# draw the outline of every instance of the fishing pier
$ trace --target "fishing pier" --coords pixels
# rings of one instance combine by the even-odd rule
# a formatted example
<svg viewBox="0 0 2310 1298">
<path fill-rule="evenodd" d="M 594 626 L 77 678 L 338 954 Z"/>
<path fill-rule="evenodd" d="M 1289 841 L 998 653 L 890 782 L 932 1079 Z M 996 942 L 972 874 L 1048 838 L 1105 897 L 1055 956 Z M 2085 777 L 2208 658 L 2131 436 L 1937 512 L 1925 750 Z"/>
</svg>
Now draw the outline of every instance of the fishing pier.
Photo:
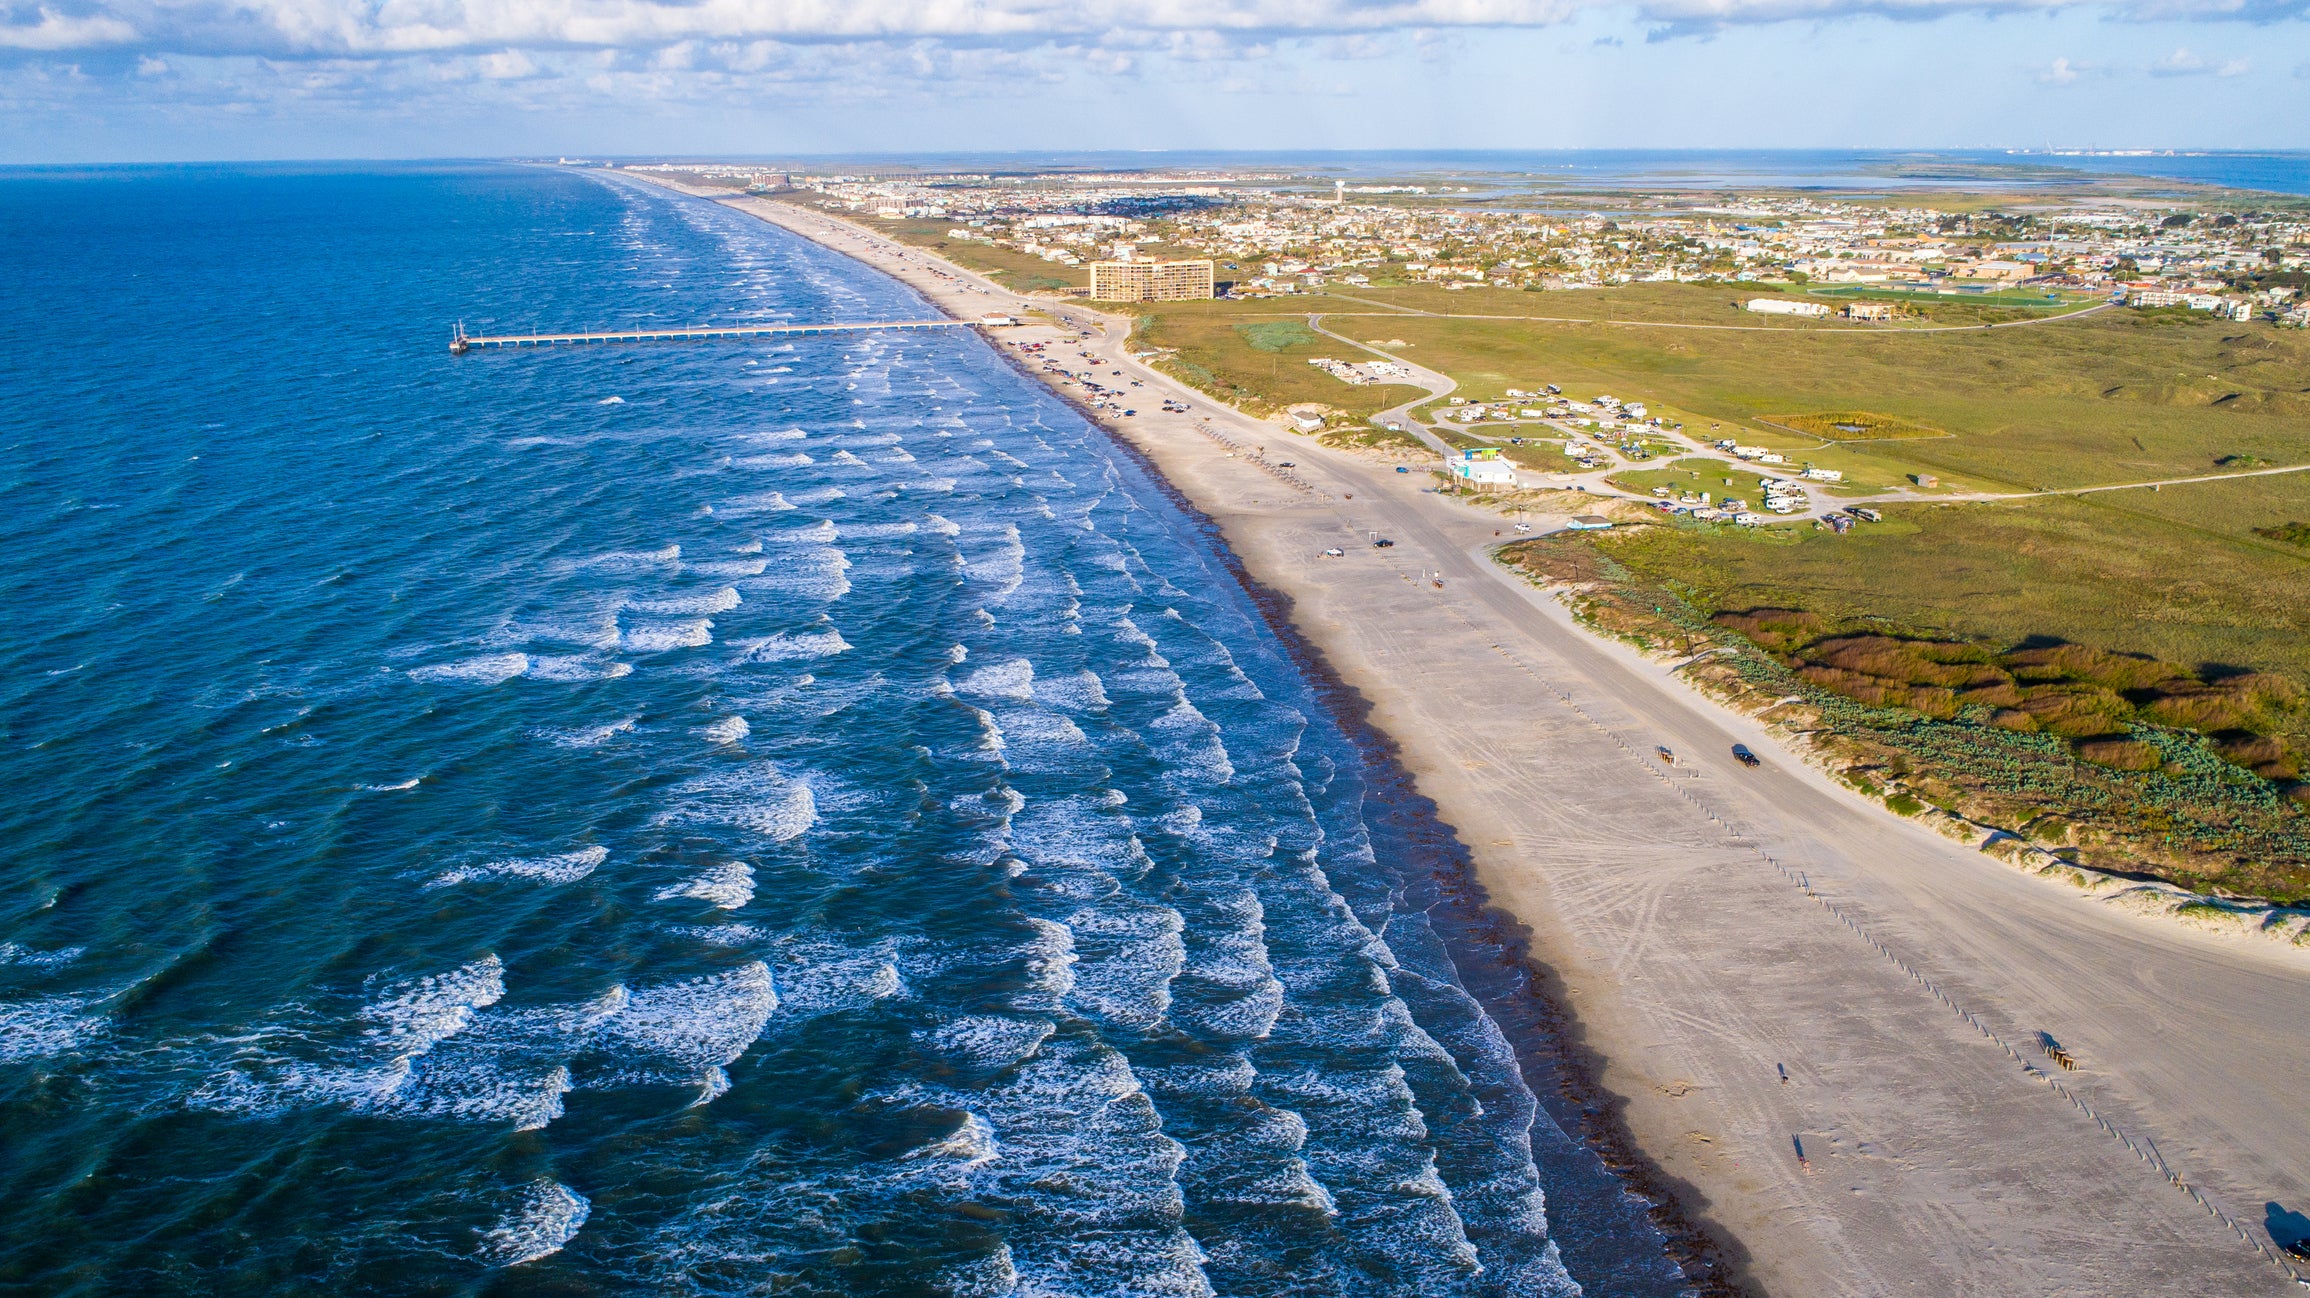
<svg viewBox="0 0 2310 1298">
<path fill-rule="evenodd" d="M 993 318 L 980 321 L 945 319 L 827 324 L 769 324 L 745 326 L 686 326 L 543 334 L 468 335 L 461 322 L 455 329 L 448 348 L 453 355 L 463 355 L 478 348 L 509 348 L 604 344 L 668 342 L 773 337 L 871 331 L 939 329 L 998 324 Z"/>
</svg>

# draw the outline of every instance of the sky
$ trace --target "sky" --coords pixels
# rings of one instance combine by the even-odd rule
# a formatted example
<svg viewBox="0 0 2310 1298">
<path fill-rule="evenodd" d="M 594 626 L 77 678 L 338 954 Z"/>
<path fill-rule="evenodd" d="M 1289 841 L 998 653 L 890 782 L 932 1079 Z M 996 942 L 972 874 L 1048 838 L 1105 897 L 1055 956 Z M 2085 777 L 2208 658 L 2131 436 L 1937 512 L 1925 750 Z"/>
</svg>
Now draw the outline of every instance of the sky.
<svg viewBox="0 0 2310 1298">
<path fill-rule="evenodd" d="M 411 157 L 783 155 L 1033 150 L 1221 150 L 1884 147 L 2310 148 L 2310 0 L 678 0 L 0 0 L 0 163 Z"/>
</svg>

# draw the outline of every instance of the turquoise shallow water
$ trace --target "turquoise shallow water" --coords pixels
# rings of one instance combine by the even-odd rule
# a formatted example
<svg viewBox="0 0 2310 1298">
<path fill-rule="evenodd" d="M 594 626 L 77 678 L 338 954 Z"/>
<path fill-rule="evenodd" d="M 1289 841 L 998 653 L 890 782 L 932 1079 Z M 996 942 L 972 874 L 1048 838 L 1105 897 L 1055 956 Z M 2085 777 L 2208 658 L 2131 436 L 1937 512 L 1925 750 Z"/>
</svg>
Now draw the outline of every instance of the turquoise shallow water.
<svg viewBox="0 0 2310 1298">
<path fill-rule="evenodd" d="M 879 275 L 733 212 L 593 176 L 480 167 L 375 173 L 196 169 L 19 175 L 0 181 L 0 342 L 11 400 L 0 412 L 0 613 L 0 842 L 0 1283 L 32 1292 L 1127 1293 L 1665 1293 L 1678 1285 L 1638 1204 L 1536 1102 L 1509 1038 L 1468 990 L 1422 849 L 1371 814 L 1372 773 L 1201 530 L 1093 429 L 965 332 L 447 357 L 445 330 L 920 316 L 924 304 Z"/>
</svg>

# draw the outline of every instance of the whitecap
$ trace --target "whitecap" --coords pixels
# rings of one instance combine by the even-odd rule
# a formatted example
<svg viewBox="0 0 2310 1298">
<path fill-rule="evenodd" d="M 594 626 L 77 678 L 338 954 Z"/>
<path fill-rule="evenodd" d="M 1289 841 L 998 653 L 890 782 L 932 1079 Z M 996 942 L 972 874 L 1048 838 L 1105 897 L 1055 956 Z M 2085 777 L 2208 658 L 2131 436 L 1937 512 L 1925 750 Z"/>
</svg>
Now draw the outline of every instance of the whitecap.
<svg viewBox="0 0 2310 1298">
<path fill-rule="evenodd" d="M 481 1255 L 496 1266 L 510 1267 L 542 1259 L 561 1250 L 580 1230 L 590 1214 L 590 1200 L 552 1179 L 541 1178 L 524 1187 L 516 1204 L 481 1240 Z"/>
<path fill-rule="evenodd" d="M 918 1043 L 958 1063 L 978 1069 L 993 1070 L 1009 1066 L 1031 1055 L 1056 1029 L 1049 1019 L 975 1015 L 956 1018 L 934 1029 L 918 1030 L 914 1035 Z"/>
<path fill-rule="evenodd" d="M 612 395 L 601 399 L 596 404 L 603 405 L 608 405 L 625 404 L 625 400 L 622 396 Z"/>
<path fill-rule="evenodd" d="M 84 947 L 76 946 L 47 951 L 35 950 L 10 941 L 0 943 L 0 966 L 51 968 L 70 963 L 86 952 Z"/>
<path fill-rule="evenodd" d="M 993 1162 L 1001 1155 L 992 1128 L 978 1113 L 966 1111 L 963 1122 L 948 1136 L 922 1145 L 904 1155 L 908 1160 L 931 1158 L 955 1161 L 965 1167 L 975 1167 Z"/>
<path fill-rule="evenodd" d="M 731 862 L 717 867 L 698 877 L 666 887 L 655 894 L 655 900 L 663 901 L 684 898 L 703 900 L 721 910 L 734 910 L 742 908 L 750 902 L 754 894 L 754 874 L 750 865 L 742 862 Z"/>
<path fill-rule="evenodd" d="M 105 1024 L 101 1016 L 89 1012 L 98 998 L 89 996 L 57 995 L 10 1001 L 0 1001 L 0 1063 L 51 1057 L 76 1050 L 102 1033 Z"/>
<path fill-rule="evenodd" d="M 390 985 L 386 993 L 361 1011 L 360 1017 L 370 1025 L 362 1035 L 404 1065 L 470 1025 L 476 1010 L 495 1004 L 505 993 L 502 962 L 492 953 L 444 974 L 428 975 Z"/>
<path fill-rule="evenodd" d="M 731 1083 L 727 1070 L 718 1065 L 708 1069 L 700 1080 L 701 1094 L 686 1107 L 697 1108 L 710 1104 L 730 1089 Z"/>
<path fill-rule="evenodd" d="M 750 725 L 743 716 L 731 716 L 720 719 L 704 728 L 699 734 L 709 742 L 719 744 L 729 744 L 741 741 L 750 734 Z"/>
<path fill-rule="evenodd" d="M 783 468 L 807 466 L 816 463 L 814 457 L 804 452 L 789 452 L 741 457 L 734 461 L 738 468 Z"/>
<path fill-rule="evenodd" d="M 604 1039 L 654 1059 L 672 1061 L 684 1077 L 699 1077 L 707 1067 L 725 1067 L 740 1058 L 760 1035 L 779 1003 L 768 965 L 758 961 L 725 972 L 633 991 L 623 1009 L 604 1027 Z"/>
<path fill-rule="evenodd" d="M 747 558 L 743 559 L 686 562 L 683 566 L 684 571 L 703 576 L 724 578 L 757 576 L 761 574 L 767 566 L 767 558 Z"/>
<path fill-rule="evenodd" d="M 583 656 L 538 656 L 531 659 L 528 675 L 536 679 L 560 682 L 584 682 L 617 679 L 632 673 L 632 664 Z"/>
<path fill-rule="evenodd" d="M 495 685 L 522 675 L 528 671 L 530 664 L 529 656 L 519 652 L 483 656 L 451 663 L 436 664 L 410 669 L 408 675 L 414 680 L 429 682 L 445 682 Z"/>
<path fill-rule="evenodd" d="M 681 554 L 680 544 L 672 544 L 655 550 L 641 551 L 614 551 L 596 555 L 581 561 L 586 566 L 617 569 L 631 569 L 678 562 Z"/>
<path fill-rule="evenodd" d="M 1024 658 L 1014 658 L 977 668 L 957 684 L 962 692 L 1028 701 L 1033 697 L 1034 670 L 1030 661 Z"/>
<path fill-rule="evenodd" d="M 485 863 L 458 867 L 437 876 L 427 884 L 428 888 L 438 888 L 471 881 L 499 878 L 510 878 L 557 885 L 577 882 L 589 876 L 608 856 L 608 848 L 596 845 L 552 856 L 504 859 Z"/>
<path fill-rule="evenodd" d="M 852 647 L 836 630 L 813 633 L 778 633 L 764 639 L 738 642 L 745 651 L 737 661 L 741 663 L 766 663 L 824 658 L 847 651 Z"/>
<path fill-rule="evenodd" d="M 632 653 L 659 653 L 687 647 L 700 647 L 711 643 L 713 622 L 705 617 L 677 622 L 637 624 L 624 628 L 621 634 L 621 645 Z"/>
<path fill-rule="evenodd" d="M 639 717 L 628 717 L 617 721 L 595 726 L 540 730 L 536 733 L 562 747 L 587 748 L 598 746 L 616 735 L 631 731 L 638 722 Z"/>
<path fill-rule="evenodd" d="M 717 770 L 685 782 L 674 790 L 677 801 L 663 818 L 672 822 L 722 825 L 747 831 L 776 843 L 798 837 L 816 823 L 816 803 L 809 783 L 789 778 L 770 762 L 754 762 L 740 767 Z"/>
<path fill-rule="evenodd" d="M 388 784 L 366 784 L 355 786 L 358 791 L 371 792 L 406 791 L 418 787 L 424 777 L 420 776 L 396 783 Z"/>
<path fill-rule="evenodd" d="M 737 608 L 744 601 L 735 587 L 724 586 L 714 590 L 652 600 L 628 600 L 624 606 L 633 612 L 655 616 L 692 616 L 716 614 Z"/>
<path fill-rule="evenodd" d="M 717 513 L 732 514 L 787 511 L 796 508 L 779 491 L 768 491 L 734 498 L 720 503 L 717 507 Z"/>
<path fill-rule="evenodd" d="M 835 541 L 839 533 L 835 524 L 830 520 L 821 520 L 816 523 L 807 526 L 776 532 L 765 539 L 774 543 L 805 543 L 826 544 Z"/>
</svg>

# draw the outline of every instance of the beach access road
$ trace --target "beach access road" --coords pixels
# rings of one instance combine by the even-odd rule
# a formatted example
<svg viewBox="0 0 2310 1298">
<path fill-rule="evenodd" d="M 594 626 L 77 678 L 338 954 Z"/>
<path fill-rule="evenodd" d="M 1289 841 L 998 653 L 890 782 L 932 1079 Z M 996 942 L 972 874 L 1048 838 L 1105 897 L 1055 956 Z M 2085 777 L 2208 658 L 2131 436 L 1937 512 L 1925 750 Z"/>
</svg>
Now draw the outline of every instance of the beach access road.
<svg viewBox="0 0 2310 1298">
<path fill-rule="evenodd" d="M 1493 900 L 1528 924 L 1627 1127 L 1682 1207 L 1743 1255 L 1755 1287 L 1776 1295 L 2257 1295 L 2299 1291 L 2266 1231 L 2310 1210 L 2310 1130 L 2297 1096 L 2310 1067 L 2309 974 L 2295 955 L 2112 910 L 1888 814 L 1798 763 L 1754 722 L 1712 704 L 1656 664 L 1578 629 L 1560 606 L 1488 560 L 1504 522 L 1431 491 L 1428 474 L 1403 474 L 1231 412 L 1131 360 L 1125 320 L 1015 294 L 839 220 L 781 204 L 741 199 L 735 204 L 884 268 L 957 314 L 1040 308 L 1092 331 L 1079 345 L 1145 385 L 1139 416 L 1106 420 L 1215 522 L 1252 577 L 1288 601 L 1292 624 L 1364 700 L 1420 786 L 1471 851 Z M 2081 1067 L 2063 1071 L 2038 1045 L 2048 1032 Z M 1753 771 L 1730 759 L 1736 741 L 1765 758 Z M 1188 404 L 1186 415 L 1156 410 L 1165 395 Z"/>
</svg>

